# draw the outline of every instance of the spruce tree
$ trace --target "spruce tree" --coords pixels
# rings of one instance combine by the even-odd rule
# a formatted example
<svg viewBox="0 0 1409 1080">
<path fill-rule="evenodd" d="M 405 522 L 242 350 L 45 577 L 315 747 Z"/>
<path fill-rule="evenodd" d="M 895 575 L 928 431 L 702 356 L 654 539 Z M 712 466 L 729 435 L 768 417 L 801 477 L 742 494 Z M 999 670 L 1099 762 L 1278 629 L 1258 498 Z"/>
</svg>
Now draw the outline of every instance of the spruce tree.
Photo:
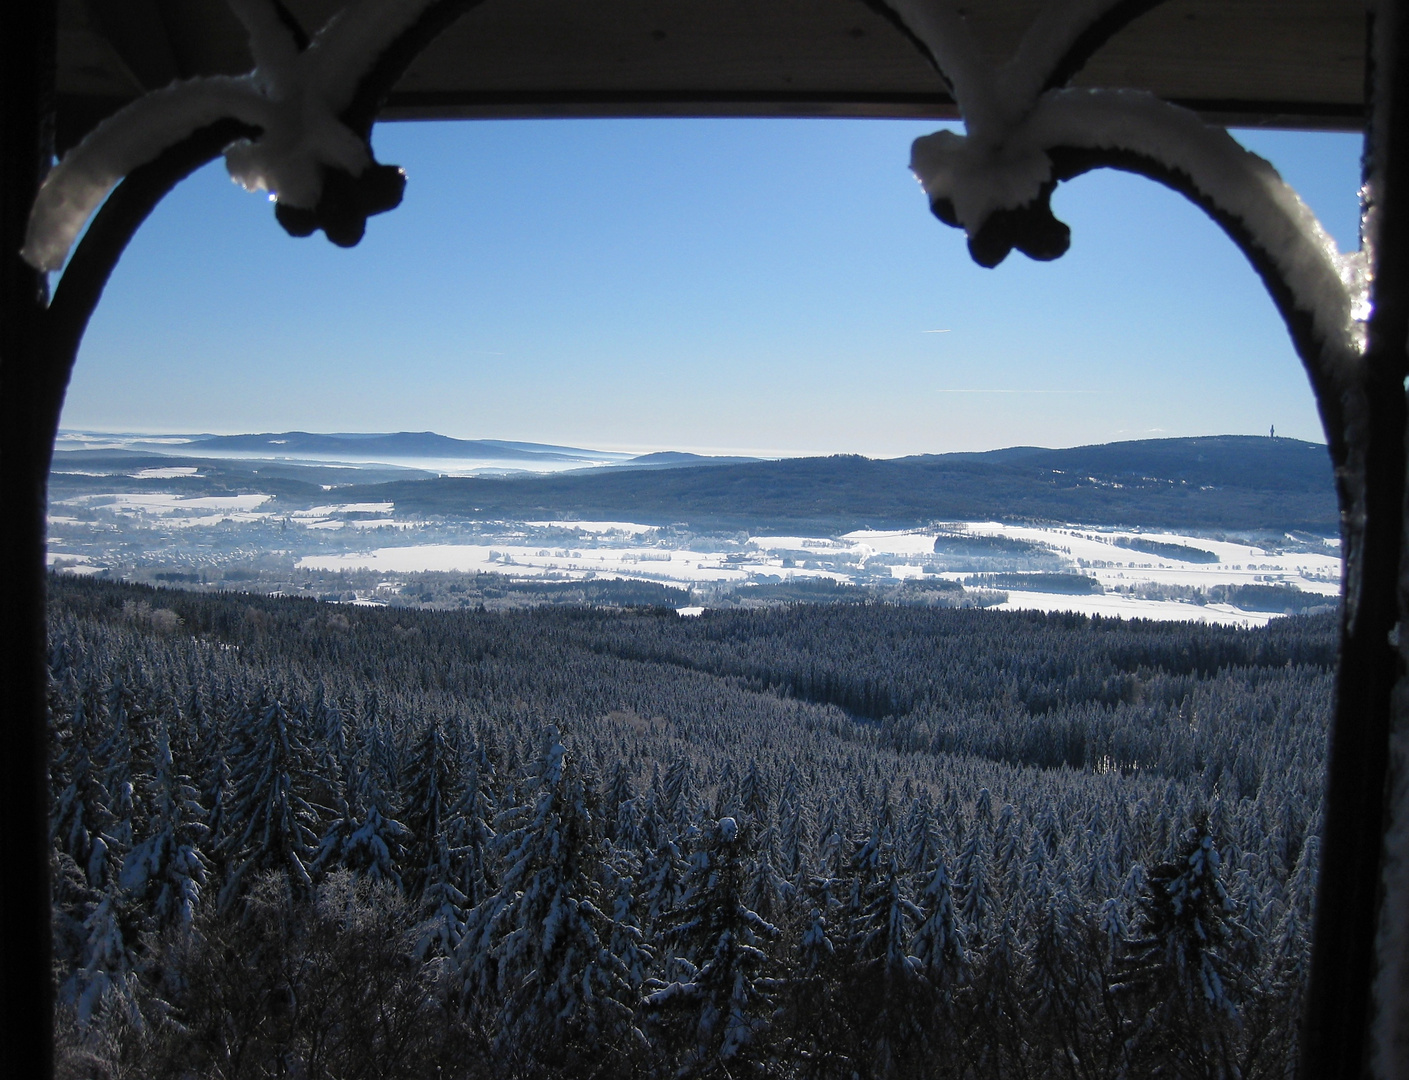
<svg viewBox="0 0 1409 1080">
<path fill-rule="evenodd" d="M 953 890 L 942 855 L 937 853 L 934 864 L 921 896 L 920 908 L 921 916 L 912 947 L 919 971 L 936 991 L 946 994 L 961 977 L 965 958 L 963 938 L 953 898 Z"/>
<path fill-rule="evenodd" d="M 405 843 L 411 834 L 405 825 L 390 815 L 387 798 L 376 778 L 371 762 L 361 765 L 356 777 L 356 788 L 344 799 L 342 812 L 330 824 L 322 839 L 312 867 L 312 873 L 321 875 L 342 867 L 374 884 L 387 883 L 399 891 L 403 889 L 400 867 Z"/>
<path fill-rule="evenodd" d="M 481 740 L 463 765 L 461 786 L 448 814 L 445 830 L 450 852 L 456 871 L 455 885 L 465 895 L 468 906 L 474 907 L 496 890 L 497 886 L 489 865 L 490 849 L 494 841 L 495 796 L 492 789 L 496 771 Z"/>
<path fill-rule="evenodd" d="M 612 843 L 620 849 L 641 852 L 647 847 L 647 828 L 642 816 L 640 796 L 621 800 L 616 806 L 611 833 Z"/>
<path fill-rule="evenodd" d="M 637 915 L 638 903 L 635 894 L 635 875 L 639 873 L 639 861 L 632 852 L 615 848 L 607 868 L 612 900 L 612 935 L 609 948 L 622 963 L 633 1005 L 639 1001 L 642 990 L 654 965 L 655 951 L 642 929 Z"/>
<path fill-rule="evenodd" d="M 775 865 L 777 842 L 775 828 L 771 824 L 762 830 L 756 842 L 750 875 L 746 886 L 745 899 L 747 905 L 765 919 L 772 921 L 781 915 L 784 908 L 791 899 L 791 889 L 787 880 L 780 875 Z"/>
<path fill-rule="evenodd" d="M 630 768 L 625 760 L 618 758 L 613 767 L 610 778 L 602 791 L 601 805 L 608 839 L 619 845 L 620 839 L 617 833 L 617 824 L 622 803 L 634 802 L 636 795 L 632 782 Z"/>
<path fill-rule="evenodd" d="M 985 834 L 978 828 L 969 833 L 960 856 L 955 884 L 959 899 L 959 914 L 964 924 L 972 928 L 980 941 L 986 938 L 997 903 L 989 879 Z"/>
<path fill-rule="evenodd" d="M 801 921 L 790 976 L 784 983 L 784 1007 L 781 1020 L 783 1056 L 798 1077 L 818 1080 L 851 1077 L 857 1073 L 859 1041 L 847 993 L 848 977 L 845 949 L 838 949 L 838 939 L 844 936 L 836 923 L 840 905 L 830 891 L 830 882 L 821 878 L 810 881 L 806 887 L 807 913 Z"/>
<path fill-rule="evenodd" d="M 572 761 L 555 727 L 544 732 L 542 748 L 525 781 L 522 804 L 503 811 L 496 820 L 497 846 L 505 870 L 493 908 L 489 937 L 502 1004 L 497 1043 L 500 1050 L 572 1074 L 589 1072 L 602 1056 L 625 1052 L 631 1047 L 631 998 L 628 968 L 610 947 L 614 927 L 602 886 L 605 841 L 591 805 L 588 785 Z"/>
<path fill-rule="evenodd" d="M 111 822 L 105 838 L 112 857 L 118 865 L 130 849 L 134 832 L 138 825 L 139 809 L 134 768 L 138 742 L 144 737 L 147 717 L 130 680 L 119 676 L 112 682 L 107 694 L 107 730 L 94 755 L 100 765 L 102 786 L 107 793 Z"/>
<path fill-rule="evenodd" d="M 141 1028 L 140 987 L 135 956 L 139 934 L 136 913 L 115 881 L 99 893 L 97 903 L 84 922 L 85 946 L 82 966 L 76 971 L 65 989 L 76 1010 L 80 1024 L 86 1024 L 104 1010 L 116 1010 L 133 1026 Z"/>
<path fill-rule="evenodd" d="M 314 855 L 319 817 L 305 795 L 310 786 L 311 756 L 303 717 L 264 691 L 248 704 L 235 727 L 230 758 L 233 781 L 226 835 L 220 850 L 230 868 L 220 894 L 221 908 L 228 908 L 240 898 L 254 875 L 271 870 L 286 873 L 295 892 L 312 888 L 309 870 Z"/>
<path fill-rule="evenodd" d="M 433 721 L 425 729 L 416 748 L 409 773 L 404 782 L 404 823 L 410 833 L 406 839 L 405 874 L 408 895 L 416 900 L 421 896 L 429 879 L 442 862 L 440 849 L 445 846 L 445 831 L 452 803 L 455 763 L 441 726 Z"/>
<path fill-rule="evenodd" d="M 654 990 L 646 1000 L 665 1032 L 667 1044 L 679 1056 L 681 1077 L 739 1077 L 760 1072 L 766 1059 L 764 1042 L 773 1010 L 773 989 L 767 978 L 769 958 L 764 946 L 781 935 L 778 929 L 746 906 L 744 899 L 746 865 L 744 857 L 745 839 L 735 818 L 725 816 L 709 827 L 693 856 L 680 905 L 669 916 L 664 939 L 683 976 Z"/>
<path fill-rule="evenodd" d="M 459 886 L 456 855 L 452 848 L 451 836 L 455 826 L 455 759 L 441 724 L 432 721 L 423 732 L 406 783 L 406 826 L 408 830 L 403 878 L 408 894 L 417 905 L 424 920 L 417 936 L 417 955 L 423 959 L 433 956 L 446 963 L 455 956 L 465 931 L 466 909 L 470 899 Z"/>
<path fill-rule="evenodd" d="M 1130 1069 L 1138 1070 L 1158 1061 L 1166 1061 L 1177 1071 L 1216 1076 L 1227 1075 L 1232 1062 L 1231 1037 L 1238 1019 L 1237 973 L 1227 959 L 1241 930 L 1235 919 L 1232 901 L 1222 881 L 1220 852 L 1204 821 L 1193 829 L 1176 859 L 1151 870 L 1138 900 L 1135 933 L 1125 941 L 1125 951 L 1112 992 L 1123 1005 L 1129 1032 L 1126 1042 Z"/>
<path fill-rule="evenodd" d="M 690 804 L 694 794 L 689 761 L 685 756 L 679 756 L 669 767 L 663 781 L 661 805 L 666 819 L 674 829 L 681 830 L 687 825 L 691 816 Z"/>
<path fill-rule="evenodd" d="M 151 775 L 147 778 L 149 814 L 145 825 L 146 836 L 140 837 L 123 862 L 120 884 L 144 914 L 150 926 L 159 930 L 175 925 L 191 926 L 209 876 L 209 866 L 202 849 L 209 832 L 196 790 L 172 757 L 167 725 L 158 719 Z"/>
<path fill-rule="evenodd" d="M 769 819 L 769 789 L 756 761 L 751 759 L 747 770 L 738 787 L 738 806 L 741 813 L 748 818 L 755 835 Z"/>
<path fill-rule="evenodd" d="M 912 1075 L 923 1056 L 923 1037 L 928 1022 L 930 995 L 923 978 L 920 962 L 909 952 L 914 929 L 923 922 L 924 914 L 906 895 L 904 870 L 888 835 L 878 828 L 854 856 L 849 944 L 851 969 L 847 977 L 850 1005 L 860 1037 L 859 1058 L 869 1063 L 868 1075 L 890 1078 Z"/>
<path fill-rule="evenodd" d="M 779 856 L 778 869 L 794 891 L 801 886 L 808 872 L 807 845 L 807 822 L 798 797 L 795 792 L 790 796 L 786 794 L 780 799 L 777 816 L 779 824 Z"/>
<path fill-rule="evenodd" d="M 51 817 L 51 833 L 57 845 L 84 873 L 89 887 L 103 889 L 109 878 L 109 845 L 105 835 L 110 832 L 113 818 L 99 768 L 95 765 L 93 745 L 97 740 L 94 710 L 97 694 L 90 692 L 78 697 L 66 723 L 58 730 L 59 745 L 54 764 L 56 798 Z"/>
<path fill-rule="evenodd" d="M 653 930 L 663 926 L 668 915 L 676 908 L 684 888 L 687 865 L 674 838 L 664 837 L 656 848 L 643 857 L 640 884 L 638 888 L 640 909 L 647 927 Z"/>
</svg>

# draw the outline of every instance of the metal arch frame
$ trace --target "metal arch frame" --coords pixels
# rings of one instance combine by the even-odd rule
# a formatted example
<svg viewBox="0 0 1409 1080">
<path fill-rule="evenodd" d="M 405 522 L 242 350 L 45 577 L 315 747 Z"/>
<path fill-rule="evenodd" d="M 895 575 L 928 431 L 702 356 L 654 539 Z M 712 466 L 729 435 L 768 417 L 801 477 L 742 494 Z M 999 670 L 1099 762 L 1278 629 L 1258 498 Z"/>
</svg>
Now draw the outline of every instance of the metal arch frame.
<svg viewBox="0 0 1409 1080">
<path fill-rule="evenodd" d="M 974 238 L 976 259 L 996 263 L 1014 245 L 1055 258 L 1048 197 L 1056 184 L 1099 167 L 1135 172 L 1184 193 L 1215 219 L 1261 275 L 1309 372 L 1337 468 L 1349 570 L 1333 726 L 1311 978 L 1300 1068 L 1304 1078 L 1359 1078 L 1370 1070 L 1370 1027 L 1389 782 L 1406 783 L 1389 769 L 1388 750 L 1404 663 L 1391 641 L 1400 621 L 1399 571 L 1404 538 L 1406 337 L 1409 333 L 1409 138 L 1395 130 L 1409 128 L 1409 23 L 1387 2 L 1372 33 L 1377 58 L 1371 89 L 1367 169 L 1380 177 L 1371 245 L 1375 288 L 1362 378 L 1366 409 L 1359 432 L 1347 433 L 1342 400 L 1314 362 L 1322 342 L 1276 266 L 1241 222 L 1206 198 L 1182 171 L 1131 150 L 1051 147 L 1052 181 L 1033 203 L 994 216 Z M 19 639 L 2 652 L 6 742 L 0 807 L 5 814 L 4 999 L 8 1022 L 3 1059 L 29 1076 L 52 1074 L 48 868 L 44 582 L 45 487 L 63 399 L 85 327 L 122 252 L 146 216 L 180 180 L 215 157 L 233 140 L 259 134 L 246 123 L 226 119 L 197 130 L 124 178 L 94 219 L 47 306 L 41 278 L 15 257 L 52 125 L 54 0 L 8 6 L 3 25 L 8 76 L 3 99 L 3 272 L 0 317 L 0 457 L 5 609 Z M 481 0 L 436 0 L 379 55 L 341 117 L 365 142 L 378 109 L 406 68 L 439 33 Z M 1112 35 L 1161 0 L 1116 0 L 1078 35 L 1045 79 L 1043 91 L 1063 86 Z M 347 189 L 327 193 L 333 205 L 278 217 L 297 236 L 323 226 L 335 243 L 358 240 L 326 219 L 348 210 Z M 886 0 L 866 0 L 898 24 L 951 83 L 933 52 Z M 381 209 L 353 196 L 353 212 Z M 286 26 L 292 22 L 278 0 L 271 0 Z"/>
<path fill-rule="evenodd" d="M 1334 378 L 1325 336 L 1253 231 L 1194 182 L 1189 172 L 1130 147 L 1046 146 L 1052 175 L 1032 202 L 994 212 L 970 235 L 970 252 L 981 265 L 995 266 L 1016 246 L 1038 259 L 1056 258 L 1066 250 L 1068 232 L 1050 213 L 1049 198 L 1057 184 L 1102 167 L 1135 173 L 1175 190 L 1205 211 L 1243 253 L 1263 281 L 1305 367 L 1321 416 L 1336 474 L 1345 566 L 1339 664 L 1329 749 L 1320 873 L 1314 914 L 1312 964 L 1302 1023 L 1298 1075 L 1306 1080 L 1350 1080 L 1371 1075 L 1388 1080 L 1409 1075 L 1402 1025 L 1409 1023 L 1405 1002 L 1393 1000 L 1409 974 L 1409 955 L 1403 955 L 1409 928 L 1393 928 L 1385 890 L 1393 888 L 1402 904 L 1408 881 L 1391 879 L 1385 841 L 1409 798 L 1409 762 L 1391 759 L 1392 739 L 1409 737 L 1409 633 L 1401 633 L 1401 615 L 1409 606 L 1409 553 L 1405 550 L 1409 364 L 1409 70 L 1409 16 L 1392 2 L 1372 16 L 1362 237 L 1371 276 L 1371 306 L 1362 365 L 1350 380 Z M 1117 0 L 1076 39 L 1042 85 L 1042 92 L 1061 88 L 1111 35 L 1162 0 Z M 964 104 L 962 88 L 944 71 L 938 55 L 891 5 L 905 0 L 868 0 L 900 25 Z M 945 224 L 959 225 L 952 203 L 939 198 L 931 208 Z"/>
<path fill-rule="evenodd" d="M 1374 977 L 1382 840 L 1385 829 L 1387 769 L 1392 694 L 1403 665 L 1391 643 L 1399 624 L 1401 605 L 1395 586 L 1376 588 L 1376 583 L 1396 582 L 1403 542 L 1406 420 L 1404 381 L 1409 371 L 1404 356 L 1384 347 L 1388 321 L 1377 303 L 1367 364 L 1365 446 L 1354 446 L 1346 431 L 1342 402 L 1320 373 L 1306 365 L 1328 440 L 1342 512 L 1346 558 L 1359 563 L 1342 589 L 1359 585 L 1358 604 L 1344 610 L 1327 783 L 1321 864 L 1314 919 L 1312 966 L 1298 1068 L 1305 1080 L 1362 1075 Z M 1236 221 L 1200 197 L 1183 176 L 1148 158 L 1116 151 L 1097 153 L 1078 148 L 1054 148 L 1055 175 L 1063 181 L 1100 167 L 1138 174 L 1180 192 L 1206 212 L 1242 251 L 1263 281 L 1303 359 L 1316 347 L 1310 315 L 1297 305 L 1262 249 Z M 1347 472 L 1357 473 L 1357 484 L 1349 482 Z"/>
<path fill-rule="evenodd" d="M 7 82 L 0 100 L 0 184 L 0 239 L 4 243 L 0 301 L 0 504 L 6 508 L 0 527 L 0 558 L 4 558 L 3 607 L 15 638 L 0 648 L 4 752 L 0 764 L 0 811 L 8 825 L 0 836 L 4 878 L 0 898 L 4 1022 L 0 1058 L 14 1075 L 48 1079 L 53 1073 L 48 807 L 46 622 L 45 609 L 47 480 L 65 394 L 86 326 L 125 247 L 153 209 L 182 180 L 217 157 L 232 141 L 257 135 L 259 130 L 232 118 L 196 130 L 123 178 L 91 221 L 48 305 L 44 278 L 18 258 L 27 219 L 52 142 L 55 1 L 6 5 L 1 25 Z M 387 46 L 361 81 L 341 119 L 365 141 L 383 101 L 415 57 L 462 14 L 483 0 L 437 0 Z M 306 235 L 324 224 L 319 204 L 312 221 L 278 219 L 290 233 Z M 279 0 L 273 2 L 301 49 L 308 42 Z"/>
<path fill-rule="evenodd" d="M 1370 1018 L 1383 839 L 1392 692 L 1404 672 L 1391 642 L 1399 624 L 1401 607 L 1396 588 L 1375 588 L 1375 583 L 1396 580 L 1403 546 L 1406 429 L 1404 331 L 1400 316 L 1399 352 L 1385 347 L 1393 314 L 1376 303 L 1364 376 L 1367 415 L 1360 446 L 1346 430 L 1343 404 L 1320 372 L 1306 363 L 1335 466 L 1347 563 L 1346 589 L 1359 588 L 1357 603 L 1344 605 L 1325 805 L 1322 854 L 1314 918 L 1312 966 L 1298 1071 L 1306 1079 L 1360 1076 L 1370 1049 L 1365 1043 Z M 1303 360 L 1317 348 L 1309 314 L 1296 304 L 1263 251 L 1239 224 L 1191 190 L 1186 178 L 1151 160 L 1114 152 L 1056 151 L 1056 170 L 1063 180 L 1100 166 L 1134 172 L 1179 191 L 1207 212 L 1243 252 L 1263 280 Z M 1347 472 L 1358 474 L 1352 485 Z"/>
</svg>

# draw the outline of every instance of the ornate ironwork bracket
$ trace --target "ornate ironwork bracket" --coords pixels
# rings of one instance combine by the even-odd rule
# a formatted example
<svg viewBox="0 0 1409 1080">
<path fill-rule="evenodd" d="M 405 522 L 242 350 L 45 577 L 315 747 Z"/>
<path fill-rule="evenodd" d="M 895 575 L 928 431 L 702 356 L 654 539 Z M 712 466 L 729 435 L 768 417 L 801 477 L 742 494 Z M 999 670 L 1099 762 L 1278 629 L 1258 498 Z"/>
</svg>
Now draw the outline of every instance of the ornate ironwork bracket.
<svg viewBox="0 0 1409 1080">
<path fill-rule="evenodd" d="M 1353 543 L 1363 511 L 1362 462 L 1364 319 L 1367 313 L 1368 274 L 1362 253 L 1343 254 L 1302 201 L 1266 161 L 1242 148 L 1223 130 L 1205 125 L 1196 114 L 1139 91 L 1070 89 L 1066 85 L 1100 44 L 1159 0 L 1075 0 L 1045 6 L 1008 63 L 998 68 L 986 62 L 958 8 L 943 0 L 882 0 L 948 82 L 965 120 L 966 134 L 944 131 L 916 140 L 910 165 L 927 193 L 936 218 L 967 233 L 971 255 L 981 266 L 996 267 L 1014 248 L 1039 261 L 1059 258 L 1070 245 L 1070 229 L 1051 214 L 1050 197 L 1057 184 L 1098 167 L 1140 173 L 1185 195 L 1207 212 L 1244 253 L 1260 275 L 1284 319 L 1313 386 L 1336 467 L 1342 505 L 1349 510 L 1345 532 Z M 1359 587 L 1352 577 L 1347 598 L 1353 608 Z"/>
<path fill-rule="evenodd" d="M 15 640 L 6 651 L 4 803 L 9 818 L 5 913 L 16 947 L 5 950 L 4 997 L 11 1020 L 3 1052 L 15 1070 L 38 1077 L 52 1076 L 49 931 L 49 873 L 44 575 L 45 492 L 63 401 L 84 330 L 128 241 L 163 197 L 191 172 L 224 154 L 245 186 L 273 190 L 279 223 L 296 236 L 321 228 L 333 243 L 353 245 L 362 237 L 367 217 L 398 204 L 404 180 L 400 170 L 375 163 L 368 142 L 373 119 L 414 57 L 478 0 L 358 0 L 311 40 L 278 0 L 231 0 L 249 32 L 258 67 L 242 79 L 195 79 L 146 96 L 99 127 L 46 178 L 29 209 L 28 229 L 22 224 L 51 106 L 55 21 L 53 0 L 10 6 L 3 50 L 17 84 L 5 103 L 4 233 L 13 253 L 24 229 L 23 264 L 10 253 L 5 263 L 3 483 L 8 514 L 3 536 L 9 570 L 5 598 Z M 65 269 L 50 303 L 43 305 L 43 279 L 30 270 Z M 65 266 L 65 257 L 91 215 L 87 231 Z"/>
<path fill-rule="evenodd" d="M 1376 239 L 1404 217 L 1397 203 L 1381 207 L 1383 196 L 1403 189 L 1405 174 L 1386 179 L 1402 150 L 1388 132 L 1409 113 L 1405 83 L 1406 33 L 1395 4 L 1379 5 L 1362 251 L 1344 255 L 1273 167 L 1191 113 L 1142 92 L 1068 89 L 1067 82 L 1104 41 L 1159 0 L 1069 0 L 1044 6 L 1008 64 L 987 64 L 957 7 L 945 0 L 874 0 L 909 34 L 950 86 L 965 122 L 965 135 L 944 131 L 915 141 L 911 163 L 940 221 L 966 230 L 971 254 L 982 266 L 996 266 L 1015 248 L 1036 259 L 1057 259 L 1068 249 L 1071 231 L 1051 213 L 1050 197 L 1057 184 L 1098 167 L 1142 174 L 1183 194 L 1208 213 L 1250 260 L 1283 317 L 1314 391 L 1332 457 L 1341 509 L 1344 564 L 1341 658 L 1332 735 L 1311 976 L 1299 1069 L 1304 1077 L 1359 1077 L 1374 1058 L 1376 1075 L 1395 1076 L 1409 1066 L 1395 1025 L 1406 1022 L 1404 931 L 1385 932 L 1409 904 L 1403 852 L 1386 858 L 1384 839 L 1409 828 L 1386 802 L 1387 779 L 1402 793 L 1409 780 L 1387 774 L 1392 701 L 1405 667 L 1389 642 L 1409 648 L 1399 631 L 1405 483 L 1405 285 L 1377 253 Z M 1387 289 L 1373 279 L 1388 270 Z M 1393 246 L 1402 264 L 1402 234 Z"/>
<path fill-rule="evenodd" d="M 48 174 L 31 209 L 22 257 L 37 270 L 64 270 L 41 325 L 40 427 L 48 432 L 47 446 L 34 449 L 47 465 L 69 381 L 86 326 L 125 247 L 149 214 L 181 179 L 223 154 L 233 177 L 250 190 L 268 190 L 275 201 L 275 218 L 293 236 L 308 236 L 320 228 L 335 245 L 354 246 L 364 236 L 367 217 L 399 206 L 405 182 L 403 170 L 376 162 L 369 143 L 374 117 L 408 66 L 445 28 L 483 0 L 358 0 L 310 39 L 279 0 L 229 0 L 246 27 L 257 67 L 245 76 L 197 78 L 147 94 L 99 125 Z M 69 251 L 91 216 L 91 223 L 69 259 Z"/>
<path fill-rule="evenodd" d="M 69 379 L 86 326 L 125 247 L 152 210 L 181 180 L 222 154 L 233 177 L 249 190 L 269 190 L 278 222 L 290 235 L 302 237 L 321 229 L 332 243 L 350 248 L 362 240 L 368 217 L 399 206 L 406 181 L 401 169 L 374 160 L 369 133 L 382 104 L 413 59 L 460 16 L 484 0 L 357 0 L 310 39 L 280 0 L 228 0 L 246 27 L 256 68 L 244 76 L 196 78 L 149 93 L 99 125 L 48 174 L 35 199 L 21 256 L 38 270 L 64 270 L 43 320 L 42 414 L 53 442 Z M 92 217 L 75 250 L 72 245 Z"/>
</svg>

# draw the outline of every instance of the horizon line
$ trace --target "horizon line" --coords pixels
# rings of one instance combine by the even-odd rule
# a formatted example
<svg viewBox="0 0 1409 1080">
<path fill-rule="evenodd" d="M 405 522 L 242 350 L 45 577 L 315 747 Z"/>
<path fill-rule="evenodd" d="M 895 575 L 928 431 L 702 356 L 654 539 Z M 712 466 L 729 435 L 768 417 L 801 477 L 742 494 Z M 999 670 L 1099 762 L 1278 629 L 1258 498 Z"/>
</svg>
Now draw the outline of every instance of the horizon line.
<svg viewBox="0 0 1409 1080">
<path fill-rule="evenodd" d="M 1221 438 L 1248 438 L 1297 442 L 1325 448 L 1326 442 L 1289 435 L 1271 436 L 1266 434 L 1225 432 L 1216 434 L 1172 435 L 1154 431 L 1136 436 L 1119 436 L 1096 441 L 1051 446 L 1017 443 L 974 449 L 922 449 L 898 452 L 879 452 L 853 448 L 775 449 L 616 443 L 599 446 L 584 446 L 580 442 L 568 448 L 588 453 L 627 454 L 636 457 L 662 453 L 686 453 L 706 457 L 748 457 L 763 460 L 780 460 L 855 455 L 874 460 L 893 460 L 912 457 L 994 453 L 1019 448 L 1052 451 L 1126 443 Z M 266 435 L 301 434 L 330 436 L 374 436 L 412 434 L 429 434 L 460 442 L 494 442 L 541 446 L 547 449 L 562 449 L 568 444 L 527 439 L 452 436 L 432 431 L 310 431 L 295 428 L 280 432 L 178 432 L 105 429 L 89 427 L 60 427 L 54 450 L 62 452 L 63 437 L 87 436 L 110 440 L 157 441 L 238 435 Z M 949 393 L 1102 393 L 1098 391 L 976 391 L 954 390 Z M 200 457 L 200 446 L 174 442 L 168 449 Z M 414 461 L 417 455 L 399 460 Z M 428 460 L 437 455 L 421 455 Z"/>
</svg>

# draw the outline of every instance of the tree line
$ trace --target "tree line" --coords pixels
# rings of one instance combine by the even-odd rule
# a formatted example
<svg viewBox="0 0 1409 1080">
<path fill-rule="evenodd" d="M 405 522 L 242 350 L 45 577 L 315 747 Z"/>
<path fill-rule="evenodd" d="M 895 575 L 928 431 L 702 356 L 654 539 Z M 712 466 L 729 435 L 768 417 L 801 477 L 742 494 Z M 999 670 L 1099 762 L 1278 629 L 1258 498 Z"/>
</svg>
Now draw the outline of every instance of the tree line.
<svg viewBox="0 0 1409 1080">
<path fill-rule="evenodd" d="M 51 579 L 52 767 L 56 966 L 67 1075 L 736 1077 L 1289 1076 L 1306 968 L 1334 634 L 1330 618 L 1284 619 L 1258 630 L 879 605 L 795 607 L 679 618 L 673 611 L 553 608 L 511 613 L 382 611 L 275 598 L 184 593 L 59 578 Z"/>
</svg>

